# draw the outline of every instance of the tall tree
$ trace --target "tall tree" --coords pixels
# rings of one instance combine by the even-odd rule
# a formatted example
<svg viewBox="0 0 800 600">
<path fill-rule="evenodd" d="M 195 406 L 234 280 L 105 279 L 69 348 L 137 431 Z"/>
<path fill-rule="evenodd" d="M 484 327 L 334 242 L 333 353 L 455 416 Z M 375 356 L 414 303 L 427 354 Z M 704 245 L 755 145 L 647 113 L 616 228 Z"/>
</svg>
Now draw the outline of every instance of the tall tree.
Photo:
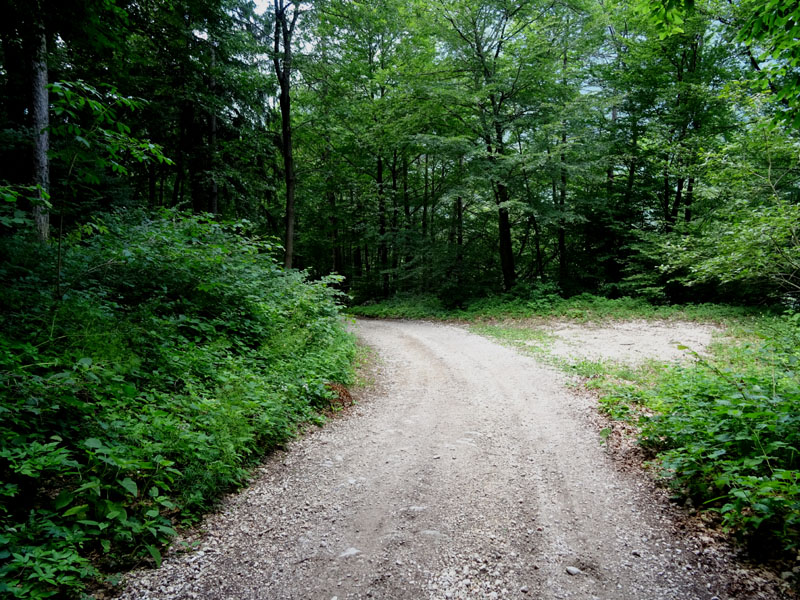
<svg viewBox="0 0 800 600">
<path fill-rule="evenodd" d="M 292 143 L 291 81 L 293 69 L 293 37 L 301 10 L 293 0 L 274 0 L 274 29 L 273 62 L 275 71 L 279 84 L 279 100 L 281 116 L 281 151 L 283 159 L 285 190 L 285 230 L 284 247 L 285 251 L 284 266 L 292 269 L 294 251 L 295 203 L 296 178 Z"/>
</svg>

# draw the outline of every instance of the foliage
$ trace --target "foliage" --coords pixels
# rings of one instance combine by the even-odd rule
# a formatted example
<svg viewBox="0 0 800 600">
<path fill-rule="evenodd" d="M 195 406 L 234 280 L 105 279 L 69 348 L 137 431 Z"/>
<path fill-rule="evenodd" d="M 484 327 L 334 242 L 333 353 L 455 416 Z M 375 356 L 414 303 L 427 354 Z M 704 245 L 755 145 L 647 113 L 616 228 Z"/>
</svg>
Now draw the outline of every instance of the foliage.
<svg viewBox="0 0 800 600">
<path fill-rule="evenodd" d="M 685 320 L 709 321 L 721 321 L 731 318 L 742 318 L 759 313 L 754 309 L 732 306 L 706 304 L 692 305 L 653 305 L 643 299 L 626 297 L 611 299 L 586 293 L 564 299 L 549 288 L 534 290 L 518 289 L 518 293 L 471 300 L 465 302 L 463 308 L 447 310 L 437 298 L 428 296 L 400 296 L 381 302 L 353 306 L 347 309 L 352 314 L 365 317 L 390 318 L 428 318 L 448 320 L 484 320 L 514 318 L 553 317 L 570 319 L 584 322 L 608 319 L 622 319 L 639 318 L 652 319 L 677 318 Z"/>
<path fill-rule="evenodd" d="M 733 346 L 718 347 L 715 359 L 707 359 L 695 354 L 696 362 L 688 365 L 647 367 L 634 371 L 600 367 L 591 372 L 584 366 L 578 370 L 582 376 L 600 376 L 601 405 L 611 417 L 637 423 L 640 428 L 640 444 L 653 453 L 656 470 L 681 497 L 688 498 L 700 509 L 718 514 L 723 525 L 751 544 L 758 553 L 775 551 L 769 545 L 775 540 L 784 551 L 795 550 L 800 542 L 800 492 L 798 446 L 800 442 L 800 340 L 797 314 L 786 317 L 757 321 L 760 340 Z"/>
<path fill-rule="evenodd" d="M 709 282 L 726 285 L 731 294 L 737 288 L 741 296 L 773 301 L 780 295 L 787 294 L 796 298 L 800 290 L 800 208 L 796 196 L 797 170 L 800 142 L 796 133 L 784 131 L 773 124 L 766 113 L 763 96 L 742 95 L 741 89 L 732 88 L 727 95 L 751 120 L 743 129 L 714 151 L 706 151 L 704 160 L 711 167 L 704 194 L 723 196 L 724 201 L 715 208 L 713 219 L 703 219 L 686 226 L 674 236 L 664 237 L 655 244 L 661 245 L 664 262 L 660 269 L 685 285 L 692 286 Z"/>
<path fill-rule="evenodd" d="M 3 239 L 1 267 L 0 408 L 0 491 L 3 495 L 0 590 L 11 597 L 62 597 L 80 592 L 88 579 L 132 561 L 160 560 L 160 548 L 171 538 L 175 521 L 192 518 L 213 503 L 220 493 L 242 482 L 252 461 L 290 436 L 301 422 L 316 418 L 313 408 L 327 405 L 327 382 L 349 382 L 355 345 L 339 319 L 333 277 L 311 284 L 303 273 L 282 271 L 275 263 L 272 243 L 246 235 L 248 223 L 220 224 L 206 218 L 166 212 L 159 215 L 117 214 L 93 220 L 64 240 L 62 295 L 54 298 L 56 250 L 16 237 Z"/>
</svg>

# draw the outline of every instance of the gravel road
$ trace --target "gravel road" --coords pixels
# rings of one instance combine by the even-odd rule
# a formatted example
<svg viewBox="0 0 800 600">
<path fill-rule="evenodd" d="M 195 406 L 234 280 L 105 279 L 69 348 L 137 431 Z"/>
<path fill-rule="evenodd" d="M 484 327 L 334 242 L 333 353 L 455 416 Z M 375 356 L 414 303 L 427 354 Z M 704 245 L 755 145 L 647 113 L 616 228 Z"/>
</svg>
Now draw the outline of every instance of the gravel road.
<svg viewBox="0 0 800 600">
<path fill-rule="evenodd" d="M 359 321 L 359 337 L 378 352 L 377 384 L 350 413 L 306 435 L 263 463 L 250 487 L 226 500 L 187 540 L 198 545 L 192 552 L 169 552 L 161 569 L 131 574 L 120 599 L 315 599 L 376 598 L 387 599 L 504 598 L 638 600 L 677 599 L 779 598 L 769 583 L 736 562 L 727 550 L 709 537 L 684 530 L 676 514 L 643 474 L 621 470 L 603 448 L 592 420 L 592 400 L 568 387 L 565 376 L 512 350 L 454 326 L 421 322 Z"/>
</svg>

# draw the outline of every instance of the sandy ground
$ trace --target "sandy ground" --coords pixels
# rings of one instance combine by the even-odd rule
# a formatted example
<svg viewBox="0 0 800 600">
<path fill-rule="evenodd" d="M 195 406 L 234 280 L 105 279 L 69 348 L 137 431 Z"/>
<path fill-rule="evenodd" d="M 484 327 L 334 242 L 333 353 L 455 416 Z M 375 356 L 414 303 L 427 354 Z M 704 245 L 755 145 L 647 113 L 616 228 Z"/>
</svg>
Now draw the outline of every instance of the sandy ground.
<svg viewBox="0 0 800 600">
<path fill-rule="evenodd" d="M 120 597 L 124 599 L 315 599 L 376 598 L 389 599 L 504 598 L 638 600 L 676 599 L 779 598 L 771 583 L 737 563 L 726 548 L 689 528 L 642 473 L 622 471 L 600 444 L 590 399 L 567 388 L 564 375 L 512 350 L 453 326 L 420 322 L 360 321 L 359 337 L 377 351 L 380 362 L 376 385 L 347 415 L 313 431 L 264 462 L 250 487 L 231 497 L 185 540 L 197 544 L 195 551 L 168 553 L 160 570 L 133 572 Z"/>
<path fill-rule="evenodd" d="M 663 361 L 673 361 L 691 358 L 690 350 L 702 354 L 711 342 L 714 335 L 721 333 L 721 329 L 710 325 L 682 322 L 633 320 L 617 322 L 606 325 L 587 325 L 570 322 L 559 322 L 538 328 L 556 337 L 550 350 L 554 355 L 571 359 L 606 360 L 630 364 L 636 364 L 652 359 Z"/>
</svg>

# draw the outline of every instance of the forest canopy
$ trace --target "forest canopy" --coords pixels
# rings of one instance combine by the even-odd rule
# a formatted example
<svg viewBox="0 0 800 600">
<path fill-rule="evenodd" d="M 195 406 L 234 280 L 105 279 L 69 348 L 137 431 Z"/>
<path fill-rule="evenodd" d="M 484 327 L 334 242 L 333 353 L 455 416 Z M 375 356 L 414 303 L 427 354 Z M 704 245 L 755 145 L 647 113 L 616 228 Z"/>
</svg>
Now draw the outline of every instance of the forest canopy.
<svg viewBox="0 0 800 600">
<path fill-rule="evenodd" d="M 259 234 L 281 240 L 284 266 L 344 275 L 343 287 L 359 302 L 403 294 L 432 293 L 448 304 L 503 291 L 591 292 L 609 296 L 642 296 L 654 301 L 770 302 L 797 292 L 797 110 L 796 7 L 780 2 L 587 1 L 439 0 L 424 3 L 389 0 L 255 3 L 242 0 L 42 0 L 10 3 L 2 28 L 0 180 L 3 236 L 38 225 L 40 237 L 58 241 L 96 215 L 126 209 L 178 208 L 223 219 L 248 219 Z"/>
</svg>

